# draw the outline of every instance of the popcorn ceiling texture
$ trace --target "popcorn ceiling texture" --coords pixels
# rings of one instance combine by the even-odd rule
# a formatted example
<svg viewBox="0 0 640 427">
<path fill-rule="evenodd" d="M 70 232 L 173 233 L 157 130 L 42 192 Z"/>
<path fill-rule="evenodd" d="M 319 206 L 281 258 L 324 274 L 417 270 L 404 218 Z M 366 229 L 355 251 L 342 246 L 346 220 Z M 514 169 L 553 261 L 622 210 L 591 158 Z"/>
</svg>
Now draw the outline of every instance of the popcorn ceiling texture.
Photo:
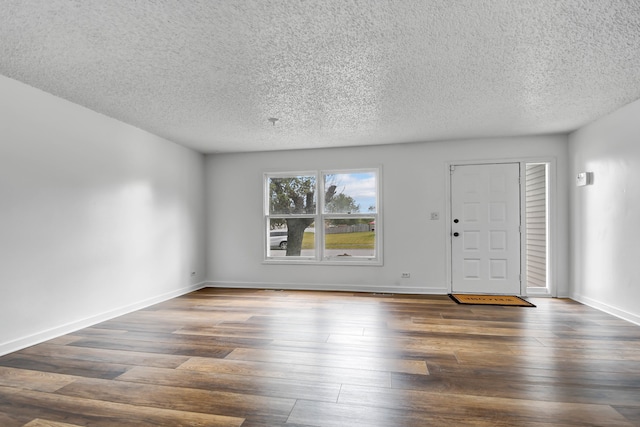
<svg viewBox="0 0 640 427">
<path fill-rule="evenodd" d="M 229 152 L 410 142 L 475 137 L 569 132 L 640 97 L 640 1 L 604 0 L 402 0 L 215 0 L 140 0 L 0 0 L 0 73 L 202 152 Z M 274 126 L 268 118 L 279 117 Z"/>
</svg>

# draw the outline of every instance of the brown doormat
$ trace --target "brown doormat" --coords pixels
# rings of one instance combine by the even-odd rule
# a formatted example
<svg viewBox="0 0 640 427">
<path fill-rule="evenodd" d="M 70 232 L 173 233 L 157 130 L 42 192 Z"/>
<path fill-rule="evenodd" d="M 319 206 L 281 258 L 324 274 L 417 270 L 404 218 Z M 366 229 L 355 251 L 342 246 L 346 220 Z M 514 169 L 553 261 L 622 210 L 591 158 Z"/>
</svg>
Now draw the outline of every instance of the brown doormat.
<svg viewBox="0 0 640 427">
<path fill-rule="evenodd" d="M 459 304 L 482 305 L 514 306 L 527 307 L 535 307 L 535 305 L 517 296 L 503 295 L 486 295 L 464 294 L 449 294 L 449 297 Z"/>
</svg>

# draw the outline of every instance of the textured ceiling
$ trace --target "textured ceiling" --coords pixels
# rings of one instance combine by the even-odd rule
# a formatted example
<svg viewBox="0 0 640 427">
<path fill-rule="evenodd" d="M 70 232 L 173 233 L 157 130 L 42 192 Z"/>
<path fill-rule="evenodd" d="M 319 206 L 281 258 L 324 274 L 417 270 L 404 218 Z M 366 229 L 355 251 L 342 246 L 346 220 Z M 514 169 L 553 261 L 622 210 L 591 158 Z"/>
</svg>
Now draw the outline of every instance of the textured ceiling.
<svg viewBox="0 0 640 427">
<path fill-rule="evenodd" d="M 588 0 L 357 0 L 146 0 L 0 0 L 0 73 L 202 152 L 227 152 L 397 143 L 474 137 L 524 135 L 570 131 L 640 97 L 640 1 Z"/>
</svg>

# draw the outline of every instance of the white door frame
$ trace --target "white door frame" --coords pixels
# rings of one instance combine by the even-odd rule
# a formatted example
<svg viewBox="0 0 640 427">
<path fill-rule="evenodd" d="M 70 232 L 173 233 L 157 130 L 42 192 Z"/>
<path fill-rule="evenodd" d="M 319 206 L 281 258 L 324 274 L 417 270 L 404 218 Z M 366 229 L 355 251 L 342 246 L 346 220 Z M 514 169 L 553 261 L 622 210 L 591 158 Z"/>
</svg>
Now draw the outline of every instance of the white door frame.
<svg viewBox="0 0 640 427">
<path fill-rule="evenodd" d="M 470 160 L 450 161 L 445 163 L 445 208 L 446 246 L 445 252 L 446 268 L 446 280 L 448 293 L 452 293 L 452 248 L 451 235 L 452 231 L 451 206 L 451 182 L 450 167 L 456 165 L 478 165 L 491 164 L 520 163 L 521 175 L 527 163 L 549 163 L 549 192 L 548 197 L 549 205 L 548 209 L 549 215 L 548 221 L 549 227 L 548 256 L 548 293 L 535 295 L 557 297 L 556 274 L 556 207 L 556 159 L 549 157 L 537 158 L 520 158 Z M 521 270 L 520 295 L 527 296 L 526 257 L 526 242 L 524 216 L 526 199 L 521 196 L 525 194 L 525 180 L 520 178 L 520 219 L 521 235 L 520 244 Z"/>
</svg>

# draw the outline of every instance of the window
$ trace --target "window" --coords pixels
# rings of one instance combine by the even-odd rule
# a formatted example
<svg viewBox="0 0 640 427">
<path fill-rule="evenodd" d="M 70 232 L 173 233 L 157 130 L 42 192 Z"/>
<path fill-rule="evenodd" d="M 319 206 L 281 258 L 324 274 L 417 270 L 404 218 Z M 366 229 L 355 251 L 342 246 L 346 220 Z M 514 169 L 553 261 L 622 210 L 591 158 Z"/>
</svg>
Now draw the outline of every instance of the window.
<svg viewBox="0 0 640 427">
<path fill-rule="evenodd" d="M 381 237 L 379 169 L 341 171 L 320 171 L 292 173 L 267 173 L 264 180 L 265 196 L 266 262 L 281 262 L 346 264 L 381 264 Z"/>
<path fill-rule="evenodd" d="M 549 212 L 549 173 L 550 163 L 526 163 L 525 188 L 526 269 L 527 295 L 545 294 L 550 292 L 549 283 Z"/>
</svg>

